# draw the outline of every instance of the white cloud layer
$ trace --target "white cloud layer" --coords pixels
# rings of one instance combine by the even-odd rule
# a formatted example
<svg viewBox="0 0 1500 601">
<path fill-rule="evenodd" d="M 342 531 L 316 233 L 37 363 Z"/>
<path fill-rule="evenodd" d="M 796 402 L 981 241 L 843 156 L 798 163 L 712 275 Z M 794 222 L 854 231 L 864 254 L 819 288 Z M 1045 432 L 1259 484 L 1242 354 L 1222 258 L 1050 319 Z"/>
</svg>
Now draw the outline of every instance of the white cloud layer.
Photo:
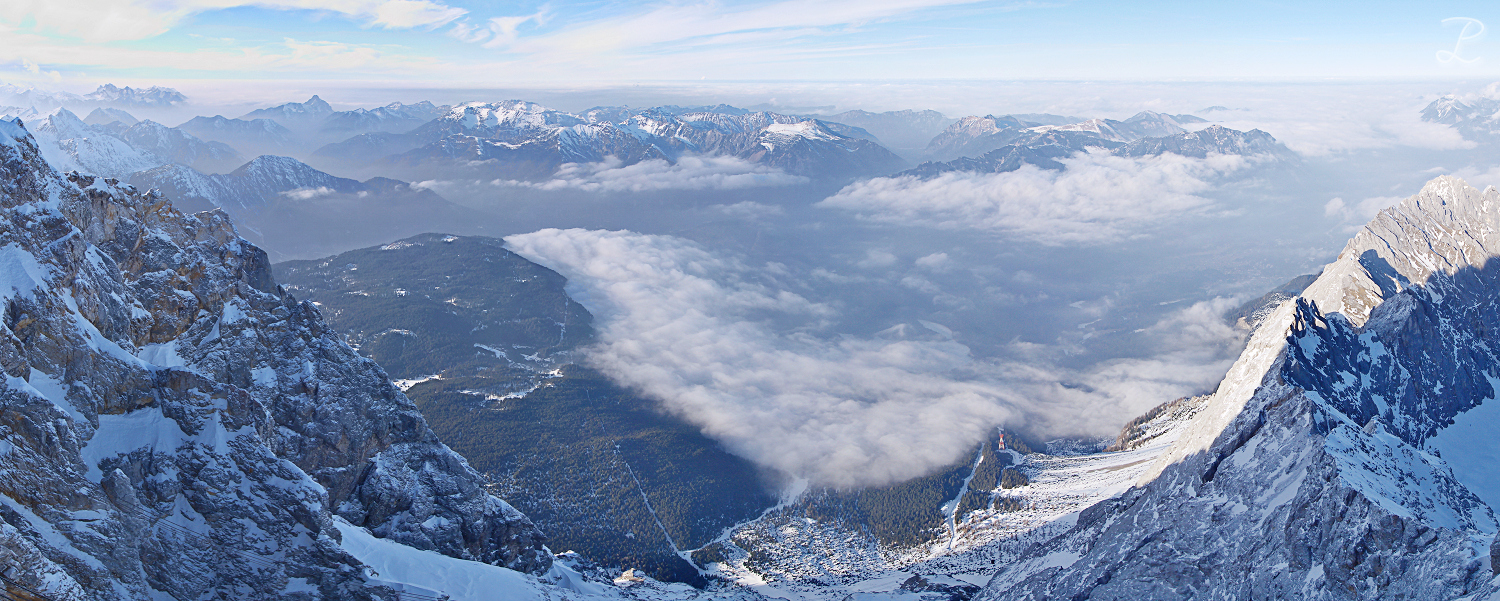
<svg viewBox="0 0 1500 601">
<path fill-rule="evenodd" d="M 1338 219 L 1347 225 L 1351 231 L 1357 229 L 1375 218 L 1381 210 L 1393 206 L 1404 198 L 1393 195 L 1367 198 L 1356 202 L 1350 202 L 1338 197 L 1332 199 L 1323 205 L 1325 216 Z"/>
<path fill-rule="evenodd" d="M 1126 158 L 1099 152 L 1080 154 L 1065 160 L 1065 170 L 1046 170 L 1027 165 L 1014 172 L 992 174 L 950 172 L 928 180 L 907 176 L 866 180 L 849 185 L 835 195 L 820 202 L 819 206 L 851 211 L 864 218 L 884 222 L 921 225 L 943 229 L 980 230 L 1010 234 L 1048 244 L 1097 243 L 1131 237 L 1164 220 L 1209 211 L 1213 202 L 1199 195 L 1213 188 L 1215 179 L 1250 166 L 1253 160 L 1233 155 L 1215 155 L 1203 160 L 1171 154 L 1141 158 Z"/>
<path fill-rule="evenodd" d="M 628 165 L 613 156 L 600 163 L 571 163 L 563 165 L 552 179 L 541 182 L 503 181 L 497 184 L 547 190 L 573 189 L 593 192 L 639 192 L 661 190 L 721 190 L 802 184 L 809 180 L 805 177 L 788 174 L 778 169 L 763 166 L 730 156 L 713 157 L 683 156 L 675 164 L 662 160 L 650 160 Z"/>
<path fill-rule="evenodd" d="M 569 277 L 569 292 L 595 314 L 600 339 L 587 355 L 590 363 L 608 376 L 657 400 L 735 452 L 754 461 L 818 483 L 839 486 L 880 484 L 921 475 L 959 459 L 999 424 L 1025 422 L 1041 433 L 1107 433 L 1154 404 L 1206 387 L 1223 374 L 1239 339 L 1219 317 L 1230 301 L 1200 304 L 1149 329 L 1148 335 L 1167 351 L 1151 360 L 1119 360 L 1082 373 L 1053 367 L 1060 349 L 1015 343 L 1015 359 L 998 362 L 975 361 L 965 346 L 949 339 L 899 340 L 826 336 L 837 310 L 787 290 L 784 268 L 750 265 L 675 237 L 574 229 L 543 231 L 506 238 L 513 250 Z M 926 329 L 945 330 L 939 323 Z"/>
</svg>

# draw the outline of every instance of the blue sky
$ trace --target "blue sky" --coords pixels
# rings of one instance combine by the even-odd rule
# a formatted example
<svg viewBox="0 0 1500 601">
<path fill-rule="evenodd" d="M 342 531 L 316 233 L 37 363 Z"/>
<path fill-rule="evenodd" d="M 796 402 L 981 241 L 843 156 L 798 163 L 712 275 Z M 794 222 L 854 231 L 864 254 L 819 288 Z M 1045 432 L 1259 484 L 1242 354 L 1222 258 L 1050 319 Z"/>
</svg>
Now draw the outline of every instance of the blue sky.
<svg viewBox="0 0 1500 601">
<path fill-rule="evenodd" d="M 1166 2 L 889 0 L 839 1 L 820 0 L 619 2 L 375 0 L 8 0 L 0 8 L 0 81 L 90 88 L 98 82 L 135 83 L 192 80 L 330 80 L 372 85 L 393 84 L 476 88 L 531 85 L 617 85 L 621 83 L 766 80 L 1097 79 L 1121 80 L 1354 78 L 1481 79 L 1500 76 L 1500 31 L 1480 33 L 1481 25 L 1500 28 L 1500 5 L 1489 3 Z"/>
</svg>

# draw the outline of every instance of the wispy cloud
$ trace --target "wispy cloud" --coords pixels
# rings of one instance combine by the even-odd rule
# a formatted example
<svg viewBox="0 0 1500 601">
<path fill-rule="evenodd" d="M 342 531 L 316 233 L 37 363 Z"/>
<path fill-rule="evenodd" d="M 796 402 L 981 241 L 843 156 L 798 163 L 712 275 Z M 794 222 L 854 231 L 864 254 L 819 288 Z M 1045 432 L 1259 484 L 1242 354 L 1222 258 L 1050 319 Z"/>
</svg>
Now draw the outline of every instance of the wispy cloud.
<svg viewBox="0 0 1500 601">
<path fill-rule="evenodd" d="M 428 0 L 389 0 L 375 7 L 370 13 L 373 18 L 371 23 L 389 29 L 407 29 L 423 27 L 438 27 L 451 22 L 467 14 L 467 10 L 446 5 Z"/>
<path fill-rule="evenodd" d="M 621 52 L 667 51 L 670 45 L 696 39 L 712 39 L 730 34 L 771 30 L 789 30 L 808 35 L 829 27 L 847 27 L 909 15 L 919 10 L 948 5 L 971 4 L 977 0 L 875 0 L 867 2 L 851 3 L 838 0 L 794 0 L 764 3 L 744 8 L 730 8 L 719 2 L 698 2 L 658 5 L 638 13 L 583 23 L 554 32 L 521 40 L 512 49 L 521 52 L 536 53 Z"/>
<path fill-rule="evenodd" d="M 20 62 L 30 56 L 48 56 L 52 64 L 62 64 L 89 70 L 104 69 L 135 69 L 142 65 L 185 72 L 233 73 L 239 76 L 270 73 L 311 72 L 329 74 L 356 75 L 375 68 L 392 76 L 415 76 L 443 68 L 434 59 L 387 51 L 374 45 L 325 40 L 304 40 L 285 38 L 275 42 L 242 46 L 222 46 L 186 52 L 141 48 L 111 48 L 107 53 L 91 47 L 29 34 L 14 34 L 7 40 L 10 44 L 0 45 L 0 62 Z"/>
<path fill-rule="evenodd" d="M 484 48 L 494 48 L 511 45 L 520 35 L 520 27 L 528 23 L 537 26 L 546 25 L 551 15 L 549 9 L 545 6 L 530 15 L 493 17 L 478 25 L 472 25 L 466 22 L 455 23 L 449 34 L 453 37 L 469 43 L 481 43 Z"/>
<path fill-rule="evenodd" d="M 28 23 L 36 32 L 57 34 L 90 42 L 148 39 L 166 32 L 192 15 L 208 11 L 245 6 L 286 10 L 308 10 L 325 11 L 350 17 L 365 25 L 394 29 L 441 26 L 467 14 L 465 10 L 429 0 L 8 0 L 0 5 L 0 21 L 15 26 Z"/>
</svg>

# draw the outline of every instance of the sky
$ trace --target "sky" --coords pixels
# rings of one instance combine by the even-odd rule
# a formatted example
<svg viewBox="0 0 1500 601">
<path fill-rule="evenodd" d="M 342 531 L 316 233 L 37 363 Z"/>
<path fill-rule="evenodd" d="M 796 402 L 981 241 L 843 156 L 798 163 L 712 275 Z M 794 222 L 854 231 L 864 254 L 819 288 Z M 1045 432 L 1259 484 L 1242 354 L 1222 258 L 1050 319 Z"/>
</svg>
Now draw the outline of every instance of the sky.
<svg viewBox="0 0 1500 601">
<path fill-rule="evenodd" d="M 1472 2 L 1129 2 L 1008 0 L 824 0 L 613 2 L 426 0 L 8 0 L 0 6 L 0 81 L 87 91 L 101 82 L 143 85 L 178 82 L 191 89 L 209 84 L 277 80 L 314 80 L 354 86 L 485 88 L 524 86 L 616 86 L 633 82 L 935 80 L 948 79 L 1261 80 L 1351 78 L 1456 79 L 1500 77 L 1500 47 L 1488 28 L 1500 26 L 1500 4 Z"/>
</svg>

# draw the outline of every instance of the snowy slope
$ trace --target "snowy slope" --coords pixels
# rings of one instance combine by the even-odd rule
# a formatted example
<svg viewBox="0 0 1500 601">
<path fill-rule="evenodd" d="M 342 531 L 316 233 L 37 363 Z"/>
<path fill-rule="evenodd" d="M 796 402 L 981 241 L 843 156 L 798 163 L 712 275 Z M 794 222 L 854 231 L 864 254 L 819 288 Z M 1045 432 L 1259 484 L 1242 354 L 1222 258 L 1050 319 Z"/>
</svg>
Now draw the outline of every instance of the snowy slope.
<svg viewBox="0 0 1500 601">
<path fill-rule="evenodd" d="M 170 165 L 134 173 L 129 180 L 131 184 L 144 189 L 159 189 L 169 196 L 203 210 L 212 207 L 252 210 L 260 210 L 276 202 L 278 198 L 288 194 L 301 194 L 309 198 L 334 193 L 357 193 L 366 190 L 366 186 L 355 180 L 335 177 L 288 157 L 261 156 L 226 174 L 205 174 L 182 165 Z"/>
<path fill-rule="evenodd" d="M 6 577 L 53 599 L 370 599 L 390 596 L 338 542 L 335 515 L 381 538 L 447 555 L 542 575 L 552 563 L 540 533 L 515 508 L 483 491 L 481 478 L 431 433 L 421 416 L 374 362 L 362 358 L 326 326 L 315 307 L 289 297 L 272 281 L 266 254 L 238 237 L 222 212 L 181 215 L 161 196 L 91 176 L 59 174 L 44 161 L 34 139 L 16 122 L 0 124 L 0 301 L 5 309 L 0 331 L 0 458 L 0 562 L 7 566 Z"/>
<path fill-rule="evenodd" d="M 246 163 L 246 159 L 238 152 L 227 144 L 202 140 L 179 129 L 168 127 L 150 120 L 144 120 L 119 130 L 117 136 L 139 151 L 151 154 L 173 163 L 210 173 L 227 172 Z"/>
<path fill-rule="evenodd" d="M 1448 598 L 1491 589 L 1490 547 L 1498 526 L 1493 511 L 1482 499 L 1492 491 L 1488 471 L 1474 468 L 1485 455 L 1474 424 L 1490 411 L 1466 416 L 1494 400 L 1500 341 L 1494 325 L 1500 282 L 1488 260 L 1499 251 L 1495 208 L 1500 207 L 1500 192 L 1478 190 L 1445 176 L 1371 221 L 1306 291 L 1267 318 L 1207 404 L 1127 494 L 1084 511 L 1075 527 L 1026 551 L 1019 562 L 1002 570 L 984 590 L 985 599 L 1029 599 L 1081 595 L 1096 598 L 1187 598 L 1192 596 L 1339 599 L 1379 597 Z"/>
<path fill-rule="evenodd" d="M 104 177 L 123 178 L 134 172 L 167 164 L 169 160 L 149 151 L 136 148 L 113 132 L 87 124 L 67 109 L 59 108 L 40 118 L 27 121 L 29 128 L 33 131 L 42 153 L 49 163 L 59 170 L 74 170 Z"/>
</svg>

